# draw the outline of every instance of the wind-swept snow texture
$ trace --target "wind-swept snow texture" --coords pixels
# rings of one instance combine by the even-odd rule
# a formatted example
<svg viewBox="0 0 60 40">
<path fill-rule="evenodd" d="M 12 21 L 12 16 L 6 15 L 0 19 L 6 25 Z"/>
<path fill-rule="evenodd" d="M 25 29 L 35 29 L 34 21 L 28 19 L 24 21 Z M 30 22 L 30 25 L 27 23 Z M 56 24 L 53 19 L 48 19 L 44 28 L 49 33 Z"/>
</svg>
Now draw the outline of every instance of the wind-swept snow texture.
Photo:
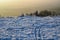
<svg viewBox="0 0 60 40">
<path fill-rule="evenodd" d="M 33 16 L 35 17 L 31 16 L 26 16 L 22 17 L 8 17 L 0 18 L 0 40 L 60 40 L 60 16 L 58 17 L 48 17 L 50 16 L 46 17 L 39 17 Z"/>
</svg>

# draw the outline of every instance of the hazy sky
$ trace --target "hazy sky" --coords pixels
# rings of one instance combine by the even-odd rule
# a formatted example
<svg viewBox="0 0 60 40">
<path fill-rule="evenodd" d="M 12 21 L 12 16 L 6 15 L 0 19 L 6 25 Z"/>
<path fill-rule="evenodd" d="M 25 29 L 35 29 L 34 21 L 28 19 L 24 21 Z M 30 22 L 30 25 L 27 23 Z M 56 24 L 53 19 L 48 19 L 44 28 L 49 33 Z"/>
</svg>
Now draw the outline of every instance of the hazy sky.
<svg viewBox="0 0 60 40">
<path fill-rule="evenodd" d="M 36 10 L 40 10 L 53 8 L 59 8 L 60 6 L 60 0 L 0 0 L 0 14 L 3 16 L 14 16 L 22 14 L 21 13 L 34 12 Z"/>
</svg>

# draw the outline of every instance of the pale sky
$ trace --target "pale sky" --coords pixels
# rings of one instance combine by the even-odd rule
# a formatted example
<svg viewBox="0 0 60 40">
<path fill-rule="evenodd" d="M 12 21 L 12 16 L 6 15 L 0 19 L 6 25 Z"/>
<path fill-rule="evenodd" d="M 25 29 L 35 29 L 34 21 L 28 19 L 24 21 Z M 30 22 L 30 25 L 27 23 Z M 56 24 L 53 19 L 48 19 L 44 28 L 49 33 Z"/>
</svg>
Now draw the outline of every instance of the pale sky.
<svg viewBox="0 0 60 40">
<path fill-rule="evenodd" d="M 60 6 L 60 0 L 0 0 L 0 14 L 3 16 L 16 16 L 21 14 L 22 13 L 34 12 L 36 10 L 40 10 L 53 8 L 59 8 Z"/>
</svg>

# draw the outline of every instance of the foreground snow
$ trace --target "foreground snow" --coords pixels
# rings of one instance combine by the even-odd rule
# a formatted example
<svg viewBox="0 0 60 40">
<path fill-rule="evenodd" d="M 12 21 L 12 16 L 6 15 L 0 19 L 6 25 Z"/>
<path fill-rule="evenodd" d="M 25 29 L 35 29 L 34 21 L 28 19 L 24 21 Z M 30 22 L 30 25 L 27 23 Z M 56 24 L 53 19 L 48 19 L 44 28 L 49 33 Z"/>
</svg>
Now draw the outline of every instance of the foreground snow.
<svg viewBox="0 0 60 40">
<path fill-rule="evenodd" d="M 33 16 L 35 17 L 29 16 L 25 16 L 23 17 L 10 17 L 0 18 L 0 40 L 60 40 L 60 17 L 48 17 L 50 16 L 46 17 L 37 17 Z"/>
</svg>

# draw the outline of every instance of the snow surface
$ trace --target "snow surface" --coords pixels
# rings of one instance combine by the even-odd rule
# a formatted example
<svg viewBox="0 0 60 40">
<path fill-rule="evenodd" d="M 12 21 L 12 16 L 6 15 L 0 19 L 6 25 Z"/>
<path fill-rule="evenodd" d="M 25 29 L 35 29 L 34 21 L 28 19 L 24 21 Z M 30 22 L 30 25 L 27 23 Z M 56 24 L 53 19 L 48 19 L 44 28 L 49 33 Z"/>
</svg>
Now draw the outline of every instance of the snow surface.
<svg viewBox="0 0 60 40">
<path fill-rule="evenodd" d="M 59 16 L 55 17 L 48 17 L 50 16 L 46 17 L 42 17 L 30 16 L 19 17 L 21 16 L 17 17 L 8 17 L 0 18 L 0 40 L 60 40 L 60 16 L 58 17 Z"/>
</svg>

